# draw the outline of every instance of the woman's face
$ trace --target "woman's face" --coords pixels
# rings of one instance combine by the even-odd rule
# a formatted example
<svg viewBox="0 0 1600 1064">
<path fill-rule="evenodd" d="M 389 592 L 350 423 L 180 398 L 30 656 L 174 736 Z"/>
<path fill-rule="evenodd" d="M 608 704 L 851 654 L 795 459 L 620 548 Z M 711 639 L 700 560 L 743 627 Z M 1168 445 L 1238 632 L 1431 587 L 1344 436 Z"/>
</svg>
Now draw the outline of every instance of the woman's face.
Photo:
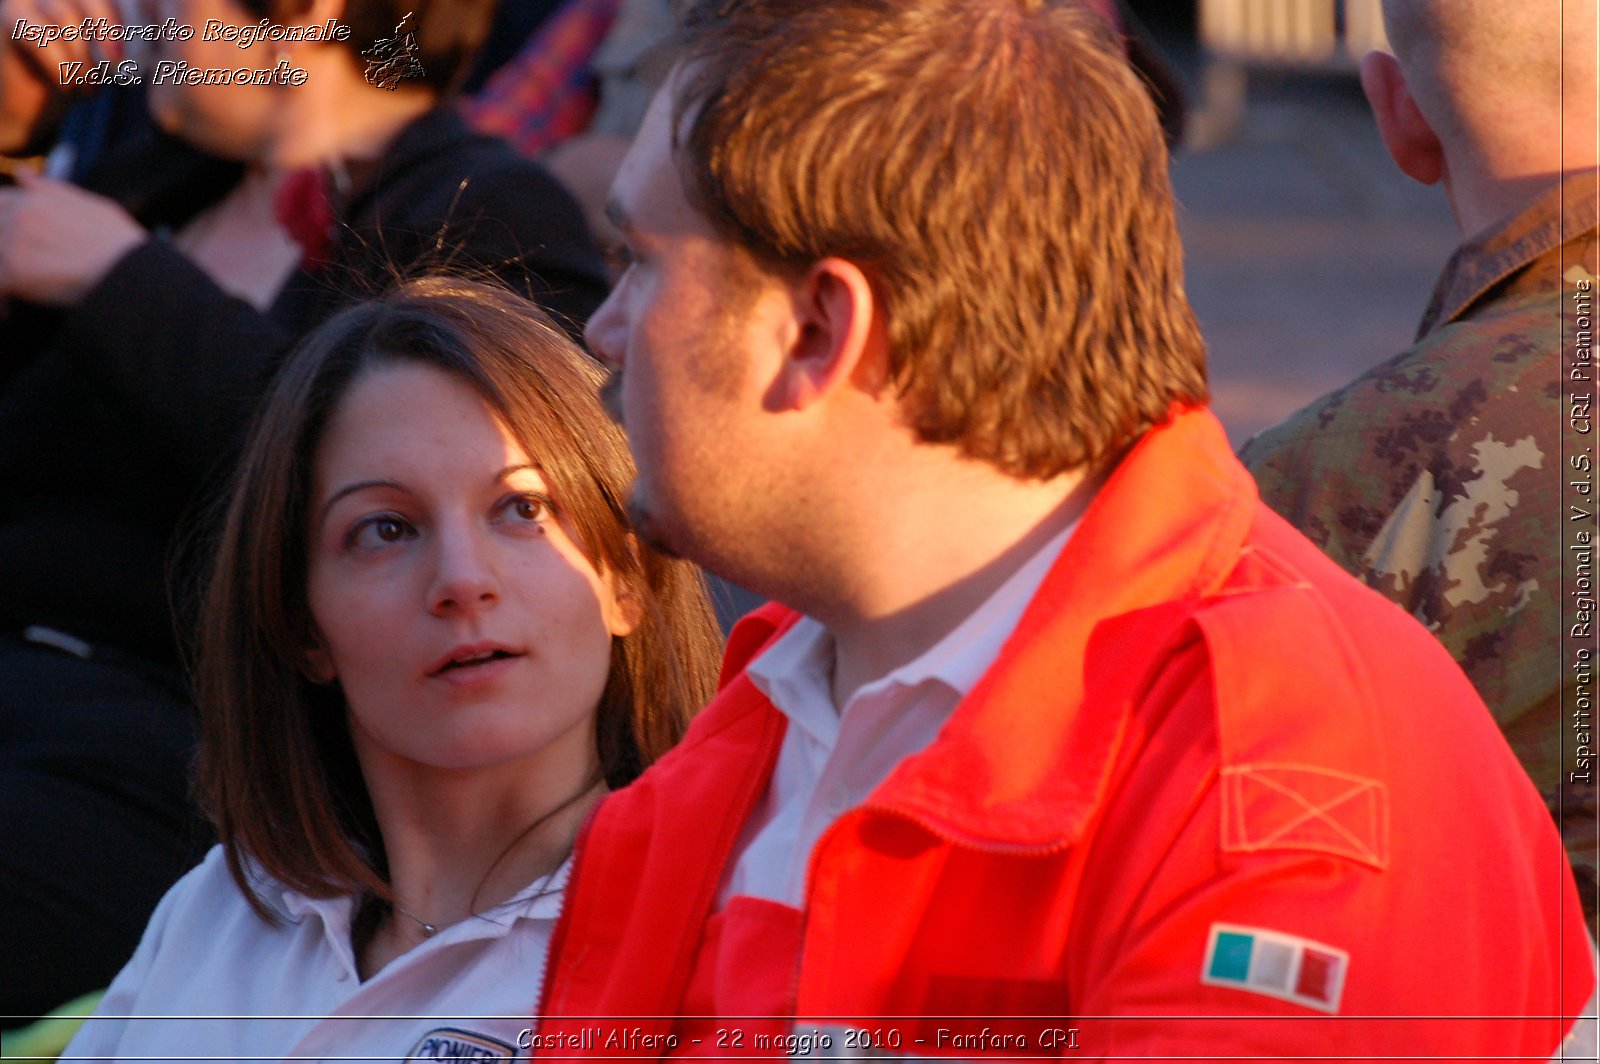
<svg viewBox="0 0 1600 1064">
<path fill-rule="evenodd" d="M 401 361 L 361 373 L 340 401 L 315 454 L 309 525 L 309 603 L 319 642 L 308 656 L 308 673 L 339 683 L 349 708 L 351 731 L 364 768 L 389 763 L 453 770 L 501 765 L 586 771 L 596 763 L 594 716 L 609 674 L 611 638 L 632 631 L 637 607 L 588 562 L 572 540 L 535 462 L 476 391 L 460 379 L 435 368 Z"/>
<path fill-rule="evenodd" d="M 148 107 L 158 126 L 213 154 L 240 161 L 257 161 L 267 156 L 278 134 L 277 123 L 283 109 L 282 93 L 295 91 L 295 87 L 247 84 L 188 84 L 184 77 L 194 70 L 246 68 L 252 70 L 273 68 L 284 47 L 271 41 L 251 41 L 248 47 L 240 48 L 241 37 L 206 40 L 206 25 L 213 20 L 228 26 L 258 26 L 261 20 L 232 0 L 145 0 L 142 11 L 149 21 L 158 23 L 169 17 L 195 32 L 188 41 L 164 40 L 151 46 L 151 56 L 141 67 L 148 89 Z"/>
</svg>

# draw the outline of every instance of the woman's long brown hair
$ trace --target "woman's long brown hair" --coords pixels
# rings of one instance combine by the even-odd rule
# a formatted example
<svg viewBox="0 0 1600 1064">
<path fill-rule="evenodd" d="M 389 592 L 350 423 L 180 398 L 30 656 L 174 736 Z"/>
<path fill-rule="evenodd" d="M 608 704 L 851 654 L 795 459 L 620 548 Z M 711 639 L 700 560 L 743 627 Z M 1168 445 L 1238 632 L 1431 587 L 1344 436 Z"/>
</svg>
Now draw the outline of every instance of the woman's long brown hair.
<svg viewBox="0 0 1600 1064">
<path fill-rule="evenodd" d="M 597 746 L 606 783 L 623 787 L 679 739 L 690 716 L 713 694 L 721 640 L 700 572 L 690 564 L 654 553 L 631 537 L 623 504 L 634 473 L 625 438 L 597 401 L 603 372 L 532 304 L 508 292 L 468 280 L 430 278 L 405 283 L 392 294 L 347 308 L 305 338 L 286 362 L 260 411 L 234 481 L 199 619 L 195 672 L 203 735 L 196 788 L 218 831 L 233 876 L 262 917 L 275 920 L 250 872 L 251 865 L 309 897 L 355 893 L 388 900 L 388 870 L 381 837 L 349 736 L 344 703 L 336 687 L 313 683 L 303 671 L 313 632 L 307 601 L 309 497 L 316 449 L 337 405 L 363 371 L 392 362 L 418 362 L 457 376 L 481 394 L 536 461 L 580 549 L 598 570 L 612 573 L 643 603 L 643 620 L 633 634 L 613 639 L 610 673 L 597 715 Z"/>
</svg>

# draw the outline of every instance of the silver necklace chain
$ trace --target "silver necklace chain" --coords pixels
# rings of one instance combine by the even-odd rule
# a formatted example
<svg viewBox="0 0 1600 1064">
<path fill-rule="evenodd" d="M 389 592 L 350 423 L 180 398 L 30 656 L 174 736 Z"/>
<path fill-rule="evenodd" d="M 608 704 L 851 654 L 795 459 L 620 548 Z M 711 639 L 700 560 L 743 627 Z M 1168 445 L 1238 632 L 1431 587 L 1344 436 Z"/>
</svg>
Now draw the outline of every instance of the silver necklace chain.
<svg viewBox="0 0 1600 1064">
<path fill-rule="evenodd" d="M 520 901 L 530 903 L 556 893 L 556 888 L 550 886 L 550 882 L 565 861 L 565 857 L 543 876 L 538 888 Z M 424 938 L 430 938 L 441 930 L 441 925 L 425 921 L 391 900 L 390 909 L 414 922 L 420 929 Z M 582 789 L 539 818 L 533 826 L 537 825 L 569 807 L 591 791 L 601 782 L 601 778 L 594 778 Z M 486 918 L 482 912 L 473 912 L 463 919 Z"/>
<path fill-rule="evenodd" d="M 439 931 L 438 925 L 424 921 L 397 904 L 391 903 L 392 910 L 413 921 L 420 927 L 425 938 L 431 937 Z"/>
<path fill-rule="evenodd" d="M 511 901 L 527 905 L 559 892 L 559 889 L 549 884 L 565 861 L 564 857 L 552 870 L 541 877 L 541 882 L 538 888 L 523 897 Z M 421 930 L 424 938 L 430 938 L 441 930 L 440 926 L 423 920 L 398 905 L 390 904 L 394 911 L 416 923 Z M 487 912 L 493 912 L 492 908 L 486 912 L 474 912 L 463 918 L 463 922 L 467 919 L 488 919 Z"/>
</svg>

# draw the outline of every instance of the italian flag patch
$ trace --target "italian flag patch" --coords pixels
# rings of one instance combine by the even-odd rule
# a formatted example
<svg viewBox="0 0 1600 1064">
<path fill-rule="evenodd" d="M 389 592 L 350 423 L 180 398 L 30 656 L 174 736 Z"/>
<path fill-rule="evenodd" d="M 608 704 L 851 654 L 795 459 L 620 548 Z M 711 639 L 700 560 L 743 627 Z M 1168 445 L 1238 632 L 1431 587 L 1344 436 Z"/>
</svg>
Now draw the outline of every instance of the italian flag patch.
<svg viewBox="0 0 1600 1064">
<path fill-rule="evenodd" d="M 1211 925 L 1201 976 L 1203 984 L 1228 987 L 1281 999 L 1329 1013 L 1337 1013 L 1348 964 L 1348 953 L 1318 942 L 1270 930 L 1218 923 Z"/>
</svg>

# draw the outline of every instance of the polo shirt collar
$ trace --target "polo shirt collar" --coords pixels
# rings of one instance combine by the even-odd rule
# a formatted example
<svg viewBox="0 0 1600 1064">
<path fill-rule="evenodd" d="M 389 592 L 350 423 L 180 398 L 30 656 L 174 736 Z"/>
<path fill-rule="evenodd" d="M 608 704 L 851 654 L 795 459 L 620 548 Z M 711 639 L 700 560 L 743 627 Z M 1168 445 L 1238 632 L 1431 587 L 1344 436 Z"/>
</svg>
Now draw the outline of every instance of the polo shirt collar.
<svg viewBox="0 0 1600 1064">
<path fill-rule="evenodd" d="M 834 707 L 831 690 L 835 656 L 834 638 L 822 623 L 804 616 L 747 666 L 747 677 L 787 719 L 829 749 L 837 739 L 840 717 L 861 697 L 893 688 L 913 689 L 927 683 L 940 684 L 960 699 L 965 698 L 989 668 L 1076 526 L 1076 521 L 1048 541 L 996 588 L 982 604 L 921 655 L 858 689 L 844 707 Z"/>
<path fill-rule="evenodd" d="M 548 877 L 540 877 L 506 901 L 478 915 L 441 929 L 416 947 L 420 949 L 475 940 L 505 937 L 518 922 L 528 919 L 554 920 L 559 916 L 563 892 L 570 876 L 572 862 L 570 856 Z M 356 913 L 354 896 L 313 897 L 279 883 L 262 872 L 252 863 L 247 864 L 247 873 L 254 882 L 263 885 L 258 894 L 287 921 L 298 924 L 311 917 L 318 921 L 327 946 L 353 976 L 357 970 L 352 943 L 352 925 Z"/>
</svg>

